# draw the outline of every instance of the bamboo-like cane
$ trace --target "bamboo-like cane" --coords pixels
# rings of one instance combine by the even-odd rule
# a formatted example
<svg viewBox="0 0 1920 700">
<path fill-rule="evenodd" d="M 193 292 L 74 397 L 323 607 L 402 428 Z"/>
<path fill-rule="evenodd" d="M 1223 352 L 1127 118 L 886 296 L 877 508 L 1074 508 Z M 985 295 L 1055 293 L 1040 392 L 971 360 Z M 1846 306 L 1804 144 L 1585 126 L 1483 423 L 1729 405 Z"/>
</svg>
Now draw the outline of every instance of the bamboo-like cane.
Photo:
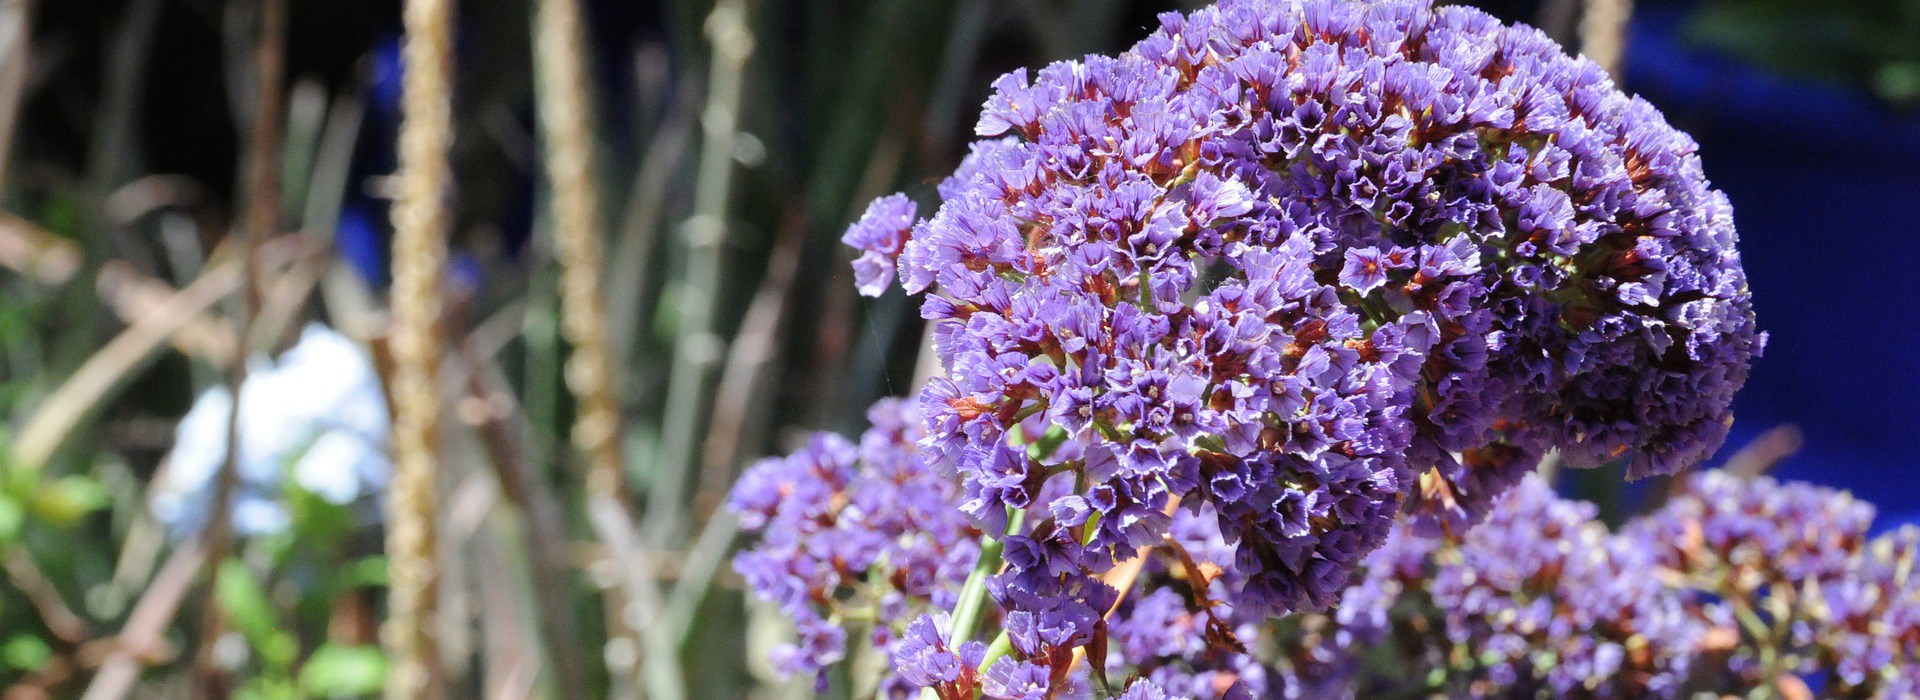
<svg viewBox="0 0 1920 700">
<path fill-rule="evenodd" d="M 680 325 L 668 390 L 660 455 L 648 504 L 646 528 L 654 545 L 677 543 L 685 536 L 685 492 L 696 464 L 697 450 L 709 409 L 709 388 L 727 348 L 716 323 L 723 290 L 723 257 L 734 172 L 734 159 L 746 63 L 754 47 L 746 0 L 718 0 L 705 25 L 713 46 L 707 100 L 701 119 L 704 141 L 697 176 L 693 216 L 683 226 L 689 255 L 682 283 Z"/>
<path fill-rule="evenodd" d="M 437 481 L 441 401 L 437 388 L 442 308 L 441 281 L 446 265 L 447 215 L 444 202 L 450 179 L 448 156 L 451 139 L 451 0 L 407 0 L 404 6 L 403 122 L 399 138 L 400 188 L 393 206 L 394 250 L 392 347 L 395 366 L 393 382 L 395 470 L 388 499 L 389 615 L 382 632 L 392 665 L 385 689 L 389 698 L 440 697 L 446 690 L 438 653 L 436 591 L 439 575 L 436 541 Z"/>
</svg>

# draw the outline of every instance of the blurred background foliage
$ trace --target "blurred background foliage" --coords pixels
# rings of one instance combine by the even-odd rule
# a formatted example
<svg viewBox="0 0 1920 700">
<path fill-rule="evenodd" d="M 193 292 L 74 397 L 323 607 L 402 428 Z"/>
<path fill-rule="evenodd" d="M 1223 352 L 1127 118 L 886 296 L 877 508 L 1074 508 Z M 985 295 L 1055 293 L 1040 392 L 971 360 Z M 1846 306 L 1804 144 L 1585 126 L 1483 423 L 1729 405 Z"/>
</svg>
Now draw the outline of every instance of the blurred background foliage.
<svg viewBox="0 0 1920 700">
<path fill-rule="evenodd" d="M 750 0 L 730 3 L 744 23 L 728 26 L 705 0 L 584 1 L 597 190 L 604 217 L 606 319 L 622 428 L 624 494 L 639 506 L 646 585 L 622 590 L 622 549 L 590 521 L 585 462 L 567 440 L 577 404 L 566 383 L 553 217 L 536 106 L 535 3 L 489 0 L 457 3 L 446 333 L 448 359 L 441 512 L 443 654 L 456 696 L 803 697 L 812 689 L 773 678 L 760 661 L 779 625 L 744 600 L 727 566 L 735 527 L 717 508 L 738 470 L 814 429 L 854 431 L 871 400 L 910 391 L 921 362 L 922 323 L 898 289 L 872 302 L 856 297 L 838 235 L 869 198 L 902 189 L 924 205 L 963 153 L 991 79 L 1012 68 L 1122 49 L 1155 26 L 1154 14 L 1194 4 L 1157 0 Z M 246 354 L 275 355 L 293 345 L 307 322 L 323 322 L 360 344 L 385 374 L 395 137 L 400 124 L 400 0 L 289 0 L 284 47 L 283 137 L 269 153 L 253 153 L 261 4 L 252 0 L 0 0 L 0 173 L 0 409 L 8 416 L 0 504 L 0 683 L 9 698 L 162 696 L 349 697 L 377 693 L 388 662 L 377 644 L 388 572 L 371 498 L 343 505 L 286 481 L 286 527 L 246 538 L 212 566 L 200 541 L 157 522 L 150 506 L 184 414 Z M 1909 110 L 1920 98 L 1920 3 L 1913 0 L 1709 0 L 1640 3 L 1622 67 L 1630 87 L 1705 104 L 1738 71 L 1812 78 L 1856 101 L 1834 124 L 1873 123 L 1897 154 L 1920 152 Z M 1911 368 L 1844 397 L 1807 389 L 1823 376 L 1781 326 L 1818 333 L 1827 302 L 1795 302 L 1774 280 L 1817 291 L 1790 261 L 1799 240 L 1752 217 L 1775 192 L 1728 187 L 1743 215 L 1763 325 L 1776 329 L 1774 346 L 1755 374 L 1762 422 L 1742 425 L 1744 437 L 1808 413 L 1818 460 L 1798 467 L 1818 480 L 1829 464 L 1915 465 L 1900 422 L 1916 415 Z M 1871 207 L 1914 192 L 1912 159 L 1850 202 L 1808 201 L 1801 207 L 1867 207 L 1886 222 L 1877 259 L 1912 260 L 1912 204 Z M 278 166 L 278 227 L 245 267 L 234 260 L 254 156 Z M 1668 113 L 1703 137 L 1710 177 L 1740 152 L 1760 154 L 1767 139 L 1727 125 L 1749 116 L 1701 109 Z M 1506 20 L 1535 22 L 1572 47 L 1592 2 L 1502 0 L 1478 3 Z M 1871 471 L 1832 481 L 1882 484 L 1895 511 L 1920 500 L 1920 483 Z M 1797 434 L 1769 432 L 1753 458 L 1772 464 L 1799 445 Z M 1607 506 L 1631 499 L 1595 477 L 1570 486 Z M 250 310 L 233 301 L 249 276 L 262 291 Z M 703 372 L 695 392 L 669 391 L 686 371 Z M 1879 393 L 1878 409 L 1823 410 Z M 717 266 L 694 245 L 717 229 Z M 1782 161 L 1754 155 L 1756 181 Z M 710 299 L 712 322 L 684 314 Z M 716 45 L 751 51 L 736 65 Z M 1709 89 L 1683 79 L 1704 69 Z"/>
<path fill-rule="evenodd" d="M 1716 0 L 1706 3 L 1687 24 L 1686 35 L 1692 41 L 1788 74 L 1851 84 L 1871 91 L 1880 99 L 1909 109 L 1920 104 L 1920 3 L 1913 0 Z"/>
</svg>

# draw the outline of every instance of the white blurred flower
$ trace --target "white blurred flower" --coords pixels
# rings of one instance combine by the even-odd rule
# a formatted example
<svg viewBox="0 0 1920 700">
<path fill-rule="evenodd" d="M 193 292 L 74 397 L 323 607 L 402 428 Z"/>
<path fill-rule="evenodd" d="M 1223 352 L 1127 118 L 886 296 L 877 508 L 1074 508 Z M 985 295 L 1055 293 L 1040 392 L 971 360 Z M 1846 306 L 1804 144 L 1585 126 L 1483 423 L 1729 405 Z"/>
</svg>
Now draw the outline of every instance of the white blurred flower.
<svg viewBox="0 0 1920 700">
<path fill-rule="evenodd" d="M 238 480 L 232 514 L 235 531 L 248 536 L 282 531 L 291 521 L 283 502 L 285 476 L 303 489 L 332 503 L 346 505 L 382 490 L 392 469 L 387 452 L 389 418 L 383 388 L 367 354 L 356 343 L 321 324 L 309 324 L 298 342 L 275 363 L 259 357 L 251 361 L 240 399 Z M 151 506 L 156 517 L 176 533 L 193 532 L 204 525 L 215 486 L 214 479 L 225 460 L 232 396 L 226 387 L 215 387 L 202 394 L 179 424 L 168 467 L 154 490 Z"/>
</svg>

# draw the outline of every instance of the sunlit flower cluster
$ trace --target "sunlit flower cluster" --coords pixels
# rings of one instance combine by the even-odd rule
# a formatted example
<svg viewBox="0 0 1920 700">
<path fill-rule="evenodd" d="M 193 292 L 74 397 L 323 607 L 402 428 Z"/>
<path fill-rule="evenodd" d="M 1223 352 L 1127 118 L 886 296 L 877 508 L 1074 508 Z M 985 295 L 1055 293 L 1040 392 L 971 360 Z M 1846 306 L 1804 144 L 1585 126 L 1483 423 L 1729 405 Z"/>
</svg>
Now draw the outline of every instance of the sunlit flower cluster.
<svg viewBox="0 0 1920 700">
<path fill-rule="evenodd" d="M 882 649 L 916 649 L 930 632 L 906 624 L 927 609 L 952 609 L 961 580 L 965 578 L 979 551 L 978 534 L 956 508 L 958 485 L 929 471 L 916 446 L 921 424 L 910 402 L 884 399 L 867 412 L 872 425 L 856 444 L 834 434 L 819 434 L 790 456 L 765 460 L 748 470 L 733 489 L 729 506 L 740 515 L 743 529 L 761 534 L 761 542 L 735 559 L 735 566 L 758 596 L 773 602 L 796 624 L 799 642 L 777 650 L 775 664 L 783 672 L 813 674 L 824 684 L 822 670 L 845 657 L 848 642 L 842 622 L 847 615 L 881 622 L 873 626 L 871 644 Z M 908 694 L 901 682 L 925 685 L 925 680 L 906 667 L 884 679 L 894 698 Z"/>
<path fill-rule="evenodd" d="M 875 294 L 889 281 L 891 259 L 907 292 L 920 293 L 944 370 L 920 395 L 932 461 L 966 476 L 963 509 L 987 532 L 1003 531 L 1011 513 L 1032 512 L 1039 523 L 1008 538 L 1010 569 L 995 582 L 1001 606 L 1042 616 L 1069 648 L 1094 641 L 1101 603 L 1114 597 L 1096 577 L 1166 534 L 1175 505 L 1206 506 L 1235 553 L 1232 604 L 1254 616 L 1326 608 L 1404 508 L 1424 532 L 1465 529 L 1551 448 L 1576 467 L 1627 459 L 1631 476 L 1670 472 L 1699 461 L 1725 438 L 1728 404 L 1759 347 L 1726 199 L 1706 186 L 1692 141 L 1585 59 L 1570 58 L 1538 30 L 1502 25 L 1477 9 L 1402 2 L 1244 0 L 1161 18 L 1161 30 L 1118 57 L 1095 56 L 1001 77 L 982 113 L 972 154 L 940 188 L 941 207 L 919 222 L 902 196 L 879 199 L 848 233 L 863 290 Z M 1019 656 L 1057 657 L 1046 643 Z"/>
<path fill-rule="evenodd" d="M 962 481 L 959 508 L 980 531 L 1005 542 L 1005 568 L 985 584 L 1000 609 L 1008 644 L 944 683 L 976 683 L 991 698 L 1074 684 L 1078 658 L 1110 665 L 1108 614 L 1122 598 L 1111 575 L 1140 552 L 1200 531 L 1216 559 L 1184 566 L 1209 648 L 1234 648 L 1235 627 L 1334 604 L 1404 512 L 1418 535 L 1457 535 L 1471 527 L 1551 449 L 1573 467 L 1623 461 L 1630 477 L 1669 473 L 1699 462 L 1725 439 L 1729 403 L 1760 348 L 1727 200 L 1707 185 L 1692 141 L 1588 60 L 1570 57 L 1540 31 L 1424 0 L 1230 0 L 1189 14 L 1165 13 L 1155 33 L 1118 57 L 1092 56 L 1001 76 L 983 109 L 970 155 L 939 187 L 940 206 L 925 220 L 904 195 L 878 199 L 847 232 L 861 291 L 878 295 L 895 280 L 922 301 L 943 370 L 920 393 L 925 460 Z M 1562 691 L 1629 668 L 1640 688 L 1657 689 L 1686 669 L 1627 652 L 1634 635 L 1690 633 L 1675 611 L 1618 589 L 1578 603 L 1599 606 L 1570 620 L 1621 629 L 1621 640 L 1537 627 L 1557 619 L 1534 603 L 1487 609 L 1535 578 L 1466 564 L 1467 580 L 1433 579 L 1432 597 L 1459 597 L 1459 616 L 1503 618 L 1510 626 L 1458 631 L 1499 654 L 1554 653 L 1559 660 L 1540 682 Z M 1584 595 L 1630 562 L 1589 527 L 1569 527 L 1491 545 L 1539 553 L 1507 564 L 1544 566 Z M 1186 653 L 1185 669 L 1244 678 L 1252 669 L 1218 653 L 1200 667 Z M 1492 680 L 1518 682 L 1539 664 L 1514 658 L 1488 666 Z M 1145 617 L 1176 618 L 1165 595 L 1129 601 Z M 1544 511 L 1556 521 L 1588 520 L 1577 508 Z M 967 639 L 944 652 L 965 660 Z"/>
</svg>

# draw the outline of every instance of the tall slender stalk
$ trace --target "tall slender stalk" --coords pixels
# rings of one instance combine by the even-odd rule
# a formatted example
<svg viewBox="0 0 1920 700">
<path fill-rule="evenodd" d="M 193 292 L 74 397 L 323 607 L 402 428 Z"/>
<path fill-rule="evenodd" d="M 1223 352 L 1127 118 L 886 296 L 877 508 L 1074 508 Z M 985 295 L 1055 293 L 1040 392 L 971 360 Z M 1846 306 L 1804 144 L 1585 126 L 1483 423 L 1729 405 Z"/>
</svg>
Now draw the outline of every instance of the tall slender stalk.
<svg viewBox="0 0 1920 700">
<path fill-rule="evenodd" d="M 1625 47 L 1625 35 L 1633 8 L 1633 0 L 1587 0 L 1578 27 L 1581 53 L 1617 77 Z"/>
<path fill-rule="evenodd" d="M 594 145 L 579 8 L 576 0 L 541 0 L 535 46 L 539 76 L 539 115 L 546 152 L 545 164 L 550 183 L 558 258 L 561 266 L 562 331 L 572 348 L 565 370 L 566 383 L 579 404 L 571 440 L 589 460 L 588 489 L 598 492 L 616 492 L 622 487 L 618 404 L 615 396 L 602 293 L 605 225 L 595 178 Z"/>
<path fill-rule="evenodd" d="M 441 402 L 437 386 L 442 310 L 441 281 L 446 265 L 447 214 L 444 204 L 450 178 L 448 155 L 451 139 L 451 0 L 406 0 L 404 14 L 403 122 L 399 138 L 400 188 L 394 204 L 393 354 L 395 365 L 393 384 L 395 467 L 389 498 L 387 551 L 390 563 L 389 616 L 382 633 L 392 664 L 385 691 L 390 698 L 438 697 L 446 692 L 438 657 L 436 588 L 439 576 L 436 547 L 437 477 Z"/>
<path fill-rule="evenodd" d="M 255 100 L 249 159 L 249 188 L 243 228 L 235 241 L 242 291 L 237 301 L 239 324 L 235 351 L 229 361 L 227 382 L 232 398 L 227 425 L 226 456 L 217 473 L 206 534 L 208 570 L 217 571 L 232 548 L 231 502 L 237 485 L 240 460 L 243 386 L 247 377 L 247 342 L 261 313 L 263 281 L 256 254 L 262 244 L 276 234 L 280 226 L 280 166 L 287 0 L 268 0 L 260 5 L 254 70 Z M 225 628 L 224 611 L 220 605 L 206 606 L 197 660 L 202 695 L 224 684 L 224 677 L 215 660 L 215 647 Z"/>
<path fill-rule="evenodd" d="M 0 31 L 11 31 L 11 37 L 1 47 L 7 52 L 0 59 L 0 192 L 4 192 L 7 172 L 10 165 L 15 126 L 29 72 L 32 53 L 31 33 L 34 11 L 34 0 L 7 0 L 0 3 Z"/>
<path fill-rule="evenodd" d="M 595 173 L 592 107 L 587 80 L 587 62 L 578 0 L 543 0 L 539 5 L 535 35 L 538 111 L 543 134 L 557 252 L 561 270 L 562 332 L 572 349 L 563 374 L 577 405 L 572 441 L 588 460 L 587 491 L 595 496 L 619 498 L 623 491 L 619 405 L 607 331 L 603 279 L 605 225 Z M 573 639 L 549 639 L 560 665 L 563 693 L 574 697 L 585 690 L 571 662 Z"/>
<path fill-rule="evenodd" d="M 655 544 L 676 542 L 685 536 L 685 491 L 695 465 L 700 436 L 708 411 L 709 388 L 725 350 L 715 321 L 721 296 L 724 252 L 745 64 L 753 49 L 754 39 L 748 24 L 746 0 L 719 0 L 707 20 L 706 29 L 713 46 L 707 101 L 701 120 L 705 138 L 696 183 L 694 214 L 682 228 L 689 255 L 681 289 L 681 303 L 673 369 L 669 379 L 662 448 L 648 502 L 647 529 Z"/>
</svg>

